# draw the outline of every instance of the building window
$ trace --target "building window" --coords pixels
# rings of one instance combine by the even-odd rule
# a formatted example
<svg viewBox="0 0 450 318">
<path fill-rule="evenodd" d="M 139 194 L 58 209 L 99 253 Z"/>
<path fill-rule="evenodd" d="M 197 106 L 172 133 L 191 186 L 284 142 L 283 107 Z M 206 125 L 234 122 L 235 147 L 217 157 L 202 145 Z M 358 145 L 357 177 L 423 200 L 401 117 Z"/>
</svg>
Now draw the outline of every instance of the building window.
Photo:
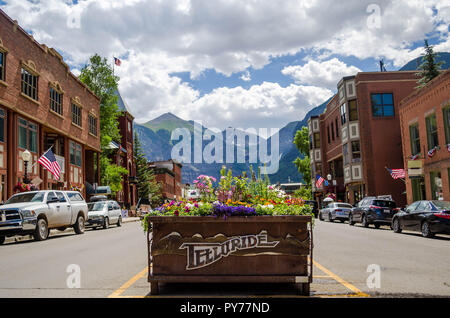
<svg viewBox="0 0 450 318">
<path fill-rule="evenodd" d="M 19 117 L 18 122 L 18 147 L 24 149 L 28 149 L 29 151 L 37 153 L 38 146 L 37 133 L 37 125 Z"/>
<path fill-rule="evenodd" d="M 38 100 L 38 76 L 33 74 L 29 71 L 23 68 L 21 70 L 22 89 L 22 93 L 35 100 Z"/>
<path fill-rule="evenodd" d="M 427 139 L 428 143 L 428 150 L 430 150 L 438 146 L 439 144 L 438 139 L 438 135 L 436 119 L 436 114 L 434 114 L 427 117 L 426 118 Z"/>
<path fill-rule="evenodd" d="M 351 100 L 353 101 L 349 101 L 349 121 L 357 121 L 358 119 L 358 115 L 357 104 L 356 100 Z"/>
<path fill-rule="evenodd" d="M 335 125 L 336 137 L 339 138 L 339 129 L 338 124 L 338 120 L 336 117 L 335 121 Z"/>
<path fill-rule="evenodd" d="M 393 94 L 389 93 L 385 94 L 371 94 L 372 112 L 373 116 L 376 117 L 390 117 L 394 116 Z"/>
<path fill-rule="evenodd" d="M 343 164 L 345 165 L 349 164 L 349 157 L 348 148 L 348 144 L 344 144 L 343 147 Z"/>
<path fill-rule="evenodd" d="M 310 135 L 309 138 L 309 145 L 311 151 L 313 148 L 313 142 L 312 135 Z"/>
<path fill-rule="evenodd" d="M 331 138 L 333 142 L 335 140 L 334 125 L 335 124 L 331 123 Z"/>
<path fill-rule="evenodd" d="M 6 57 L 6 53 L 0 51 L 0 80 L 5 81 L 5 71 Z"/>
<path fill-rule="evenodd" d="M 92 135 L 97 136 L 97 118 L 91 115 L 89 115 L 89 131 Z"/>
<path fill-rule="evenodd" d="M 441 174 L 439 171 L 431 171 L 430 174 L 431 190 L 432 200 L 443 200 L 443 194 Z"/>
<path fill-rule="evenodd" d="M 443 116 L 444 126 L 446 141 L 447 144 L 450 144 L 450 107 L 443 109 Z"/>
<path fill-rule="evenodd" d="M 347 112 L 346 105 L 344 102 L 344 104 L 340 106 L 341 122 L 342 126 L 343 125 L 347 122 Z"/>
<path fill-rule="evenodd" d="M 414 124 L 409 127 L 410 132 L 411 152 L 411 153 L 413 156 L 419 154 L 421 151 L 420 146 L 420 142 L 419 129 L 418 124 Z"/>
<path fill-rule="evenodd" d="M 339 89 L 339 100 L 343 99 L 344 97 L 344 86 L 341 86 Z"/>
<path fill-rule="evenodd" d="M 359 162 L 361 159 L 360 142 L 358 141 L 352 141 L 351 145 L 352 147 L 352 161 L 355 162 Z"/>
<path fill-rule="evenodd" d="M 315 166 L 316 170 L 316 174 L 317 174 L 321 175 L 322 173 L 322 167 L 321 163 L 316 163 Z"/>
<path fill-rule="evenodd" d="M 70 164 L 75 165 L 81 167 L 82 165 L 82 150 L 81 145 L 78 144 L 72 141 L 71 140 L 69 144 L 70 156 Z"/>
<path fill-rule="evenodd" d="M 328 143 L 330 143 L 331 142 L 330 137 L 330 128 L 331 127 L 327 126 L 327 135 Z"/>
<path fill-rule="evenodd" d="M 50 109 L 55 112 L 61 115 L 63 115 L 62 100 L 63 100 L 62 97 L 63 97 L 62 93 L 56 90 L 55 88 L 51 87 L 50 88 Z"/>
<path fill-rule="evenodd" d="M 72 123 L 80 127 L 82 127 L 82 120 L 81 111 L 81 107 L 73 103 L 72 104 Z"/>
<path fill-rule="evenodd" d="M 0 142 L 5 142 L 5 111 L 2 109 L 0 109 Z"/>
<path fill-rule="evenodd" d="M 320 142 L 320 134 L 318 133 L 314 133 L 314 148 L 319 148 L 321 147 Z"/>
</svg>

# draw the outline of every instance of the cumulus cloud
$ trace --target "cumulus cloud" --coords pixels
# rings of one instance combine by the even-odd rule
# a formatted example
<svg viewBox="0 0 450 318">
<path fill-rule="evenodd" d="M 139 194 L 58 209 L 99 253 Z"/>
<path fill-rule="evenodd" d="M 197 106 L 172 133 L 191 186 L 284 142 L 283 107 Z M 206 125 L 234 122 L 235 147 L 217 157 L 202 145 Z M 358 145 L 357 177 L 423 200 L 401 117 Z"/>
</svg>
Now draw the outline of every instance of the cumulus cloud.
<svg viewBox="0 0 450 318">
<path fill-rule="evenodd" d="M 317 86 L 322 87 L 326 87 L 335 91 L 337 83 L 342 77 L 354 75 L 362 70 L 354 66 L 349 66 L 336 58 L 331 59 L 331 60 L 320 62 L 312 60 L 308 61 L 304 66 L 296 65 L 285 67 L 282 71 L 283 74 L 292 77 L 297 83 Z"/>
<path fill-rule="evenodd" d="M 322 103 L 331 93 L 340 77 L 355 73 L 358 69 L 329 56 L 354 56 L 360 59 L 371 58 L 383 58 L 397 67 L 422 53 L 422 49 L 413 49 L 412 44 L 430 35 L 440 39 L 435 50 L 449 50 L 448 30 L 450 6 L 446 0 L 401 0 L 397 1 L 377 0 L 378 12 L 367 12 L 372 0 L 348 0 L 337 3 L 330 0 L 314 0 L 308 1 L 286 0 L 281 1 L 265 0 L 246 1 L 238 0 L 195 1 L 189 0 L 80 0 L 75 4 L 69 0 L 30 1 L 26 0 L 6 0 L 1 8 L 27 30 L 31 30 L 37 40 L 59 50 L 73 69 L 79 70 L 93 53 L 97 53 L 110 59 L 114 56 L 122 57 L 122 66 L 115 69 L 121 79 L 120 88 L 138 121 L 151 120 L 152 116 L 171 111 L 187 119 L 198 117 L 208 118 L 213 126 L 222 122 L 255 125 L 257 119 L 266 124 L 291 121 L 293 117 L 300 119 L 312 106 Z M 283 72 L 297 82 L 285 88 L 269 82 L 249 88 L 219 88 L 204 96 L 177 77 L 168 75 L 179 72 L 188 72 L 192 79 L 198 78 L 206 70 L 212 69 L 227 76 L 244 71 L 243 80 L 251 84 L 251 77 L 247 76 L 246 69 L 262 69 L 275 58 L 300 52 L 320 53 L 319 60 L 285 68 Z M 378 13 L 379 23 L 374 26 L 367 22 Z"/>
</svg>

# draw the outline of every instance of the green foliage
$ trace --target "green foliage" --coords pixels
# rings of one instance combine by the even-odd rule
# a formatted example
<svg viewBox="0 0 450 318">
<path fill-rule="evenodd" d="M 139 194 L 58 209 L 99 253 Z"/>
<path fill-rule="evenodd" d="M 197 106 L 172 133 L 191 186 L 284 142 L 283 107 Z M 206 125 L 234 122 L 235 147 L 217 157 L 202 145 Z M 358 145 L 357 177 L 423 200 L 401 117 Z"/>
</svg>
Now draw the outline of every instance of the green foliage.
<svg viewBox="0 0 450 318">
<path fill-rule="evenodd" d="M 302 129 L 297 132 L 294 138 L 294 143 L 299 151 L 303 158 L 299 157 L 295 159 L 294 163 L 298 169 L 299 173 L 303 176 L 303 180 L 308 188 L 310 187 L 310 181 L 312 177 L 311 175 L 311 171 L 309 153 L 309 147 L 308 127 L 302 127 Z"/>
<path fill-rule="evenodd" d="M 84 66 L 79 77 L 80 80 L 89 87 L 100 100 L 100 130 L 101 146 L 102 152 L 106 150 L 112 140 L 118 141 L 118 143 L 121 139 L 118 123 L 118 118 L 120 114 L 117 103 L 119 98 L 115 95 L 118 85 L 119 77 L 113 75 L 112 67 L 108 64 L 106 58 L 102 58 L 96 54 L 91 57 L 88 65 Z"/>
<path fill-rule="evenodd" d="M 159 203 L 162 198 L 162 189 L 160 184 L 156 181 L 155 176 L 152 170 L 148 168 L 148 163 L 146 158 L 142 150 L 141 144 L 138 137 L 137 133 L 135 133 L 134 140 L 134 157 L 136 164 L 136 172 L 137 182 L 136 186 L 138 195 L 138 198 L 144 198 L 149 199 L 152 206 Z"/>
<path fill-rule="evenodd" d="M 417 88 L 421 88 L 425 86 L 429 82 L 440 74 L 439 70 L 444 62 L 436 62 L 437 54 L 433 50 L 433 46 L 429 45 L 427 40 L 425 40 L 425 52 L 422 56 L 422 63 L 419 67 L 420 72 L 416 74 L 420 77 Z"/>
<path fill-rule="evenodd" d="M 301 188 L 297 190 L 293 193 L 293 197 L 305 199 L 303 200 L 312 200 L 312 192 L 310 187 L 301 187 Z"/>
<path fill-rule="evenodd" d="M 109 185 L 113 194 L 115 194 L 122 190 L 122 185 L 123 175 L 128 175 L 128 170 L 125 168 L 111 163 L 109 158 L 105 157 L 100 157 L 100 166 L 104 168 L 101 174 L 102 183 Z"/>
</svg>

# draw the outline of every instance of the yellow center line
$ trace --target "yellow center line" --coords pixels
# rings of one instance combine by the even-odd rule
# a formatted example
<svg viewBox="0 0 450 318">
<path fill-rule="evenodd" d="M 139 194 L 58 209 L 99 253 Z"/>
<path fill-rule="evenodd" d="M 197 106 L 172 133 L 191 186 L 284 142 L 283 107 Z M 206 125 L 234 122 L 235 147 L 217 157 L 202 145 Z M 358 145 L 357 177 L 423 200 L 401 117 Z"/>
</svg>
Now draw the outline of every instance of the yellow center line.
<svg viewBox="0 0 450 318">
<path fill-rule="evenodd" d="M 120 295 L 127 290 L 129 288 L 138 280 L 144 277 L 148 274 L 148 267 L 145 267 L 142 271 L 137 274 L 125 283 L 118 289 L 108 296 L 108 298 L 111 298 L 124 297 Z"/>
<path fill-rule="evenodd" d="M 322 271 L 347 288 L 348 289 L 354 292 L 357 296 L 358 297 L 370 297 L 369 295 L 363 292 L 353 285 L 347 282 L 343 279 L 337 275 L 327 269 L 315 261 L 313 259 L 313 264 L 317 267 Z"/>
</svg>

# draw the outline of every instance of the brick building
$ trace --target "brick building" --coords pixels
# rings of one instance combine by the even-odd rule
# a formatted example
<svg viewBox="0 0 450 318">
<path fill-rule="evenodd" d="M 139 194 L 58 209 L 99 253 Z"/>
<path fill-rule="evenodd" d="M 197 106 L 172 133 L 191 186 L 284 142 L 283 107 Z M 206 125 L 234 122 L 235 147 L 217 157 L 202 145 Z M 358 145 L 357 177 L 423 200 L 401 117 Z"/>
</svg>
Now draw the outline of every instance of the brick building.
<svg viewBox="0 0 450 318">
<path fill-rule="evenodd" d="M 153 169 L 155 176 L 156 181 L 162 185 L 162 189 L 163 199 L 165 200 L 182 199 L 182 190 L 183 186 L 181 182 L 181 174 L 182 164 L 174 160 L 167 160 L 169 161 L 149 162 L 149 168 Z"/>
<path fill-rule="evenodd" d="M 354 204 L 360 201 L 364 196 L 383 195 L 392 195 L 397 204 L 402 205 L 406 204 L 405 187 L 404 181 L 392 179 L 386 168 L 403 168 L 403 158 L 398 106 L 401 100 L 411 93 L 417 85 L 417 78 L 414 71 L 404 72 L 363 72 L 341 79 L 337 85 L 338 92 L 329 102 L 324 113 L 309 120 L 311 170 L 313 178 L 318 174 L 326 179 L 329 174 L 331 178 L 328 187 L 324 184 L 318 190 L 313 179 L 313 190 L 316 200 L 320 201 L 328 193 L 334 193 L 338 200 Z"/>
<path fill-rule="evenodd" d="M 28 164 L 28 178 L 39 184 L 39 189 L 70 189 L 75 187 L 82 190 L 85 196 L 85 182 L 99 183 L 99 154 L 100 150 L 99 127 L 99 117 L 100 101 L 73 73 L 56 50 L 39 43 L 0 9 L 0 163 L 1 201 L 12 195 L 15 185 L 23 180 L 25 172 L 25 165 L 22 159 L 22 153 L 27 149 L 31 154 L 31 160 Z M 36 161 L 51 146 L 62 169 L 59 181 Z"/>
<path fill-rule="evenodd" d="M 127 104 L 121 95 L 119 91 L 114 92 L 118 98 L 118 107 L 121 114 L 118 120 L 120 133 L 122 138 L 120 143 L 112 142 L 111 147 L 116 150 L 113 159 L 114 163 L 127 169 L 129 174 L 125 176 L 122 182 L 122 190 L 116 194 L 116 200 L 128 209 L 132 208 L 137 204 L 136 183 L 136 170 L 134 156 L 134 147 L 133 124 L 134 118 Z"/>
<path fill-rule="evenodd" d="M 406 187 L 408 204 L 420 200 L 450 200 L 450 79 L 450 70 L 447 70 L 427 84 L 424 88 L 418 89 L 400 102 L 400 118 L 402 137 L 402 144 L 404 156 L 404 165 L 406 172 Z"/>
</svg>

